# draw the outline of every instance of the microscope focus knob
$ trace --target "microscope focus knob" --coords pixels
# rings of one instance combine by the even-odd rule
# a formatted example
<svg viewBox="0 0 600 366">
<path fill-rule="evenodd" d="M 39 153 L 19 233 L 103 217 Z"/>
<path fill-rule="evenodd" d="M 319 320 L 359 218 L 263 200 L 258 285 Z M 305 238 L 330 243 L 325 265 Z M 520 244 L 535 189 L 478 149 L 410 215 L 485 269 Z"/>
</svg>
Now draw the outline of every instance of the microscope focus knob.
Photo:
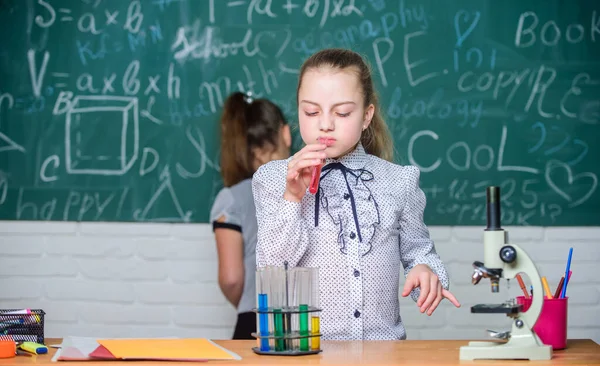
<svg viewBox="0 0 600 366">
<path fill-rule="evenodd" d="M 513 246 L 506 245 L 508 246 L 503 246 L 500 251 L 500 257 L 503 262 L 507 263 L 511 263 L 515 261 L 517 256 L 517 253 Z"/>
</svg>

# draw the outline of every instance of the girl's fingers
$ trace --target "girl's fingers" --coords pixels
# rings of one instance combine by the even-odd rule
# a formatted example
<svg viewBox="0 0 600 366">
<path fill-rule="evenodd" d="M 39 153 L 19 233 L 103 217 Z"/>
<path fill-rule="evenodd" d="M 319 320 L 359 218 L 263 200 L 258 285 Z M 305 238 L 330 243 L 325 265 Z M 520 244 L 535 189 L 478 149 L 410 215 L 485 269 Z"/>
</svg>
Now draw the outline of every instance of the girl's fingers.
<svg viewBox="0 0 600 366">
<path fill-rule="evenodd" d="M 306 153 L 300 154 L 289 162 L 288 169 L 293 168 L 300 162 L 302 161 L 309 160 L 319 160 L 319 163 L 322 163 L 322 160 L 326 158 L 326 157 L 325 153 L 321 152 L 308 152 Z"/>
<path fill-rule="evenodd" d="M 327 146 L 323 144 L 311 144 L 306 146 L 294 155 L 288 163 L 286 181 L 286 193 L 290 199 L 296 200 L 300 200 L 304 194 L 309 183 L 306 179 L 310 179 L 311 172 L 309 168 L 323 164 L 323 160 L 326 158 L 325 149 Z"/>
<path fill-rule="evenodd" d="M 430 316 L 435 310 L 443 299 L 442 290 L 443 289 L 441 283 L 438 283 L 438 288 L 437 295 L 435 299 L 432 304 L 428 310 L 427 314 Z"/>
<path fill-rule="evenodd" d="M 420 293 L 419 297 L 417 301 L 417 306 L 421 308 L 426 300 L 429 294 L 430 290 L 430 283 L 423 278 L 424 274 L 420 274 L 418 280 L 418 285 L 420 288 Z"/>
<path fill-rule="evenodd" d="M 442 292 L 443 297 L 447 298 L 449 301 L 457 307 L 459 307 L 461 306 L 459 302 L 453 294 L 449 291 L 445 289 L 443 289 Z"/>
<path fill-rule="evenodd" d="M 307 159 L 325 159 L 326 155 L 324 151 L 327 146 L 323 144 L 311 144 L 307 145 L 295 154 L 293 156 L 288 166 L 292 166 L 296 164 L 300 161 Z"/>
<path fill-rule="evenodd" d="M 304 154 L 308 153 L 317 152 L 315 153 L 321 152 L 325 153 L 324 152 L 326 145 L 320 144 L 310 144 L 312 145 L 307 145 L 299 151 L 292 156 L 292 160 L 296 160 L 301 159 L 301 158 Z"/>
<path fill-rule="evenodd" d="M 316 151 L 312 152 L 306 152 L 300 155 L 297 160 L 316 159 L 324 159 L 327 157 L 326 156 L 325 152 L 321 151 Z"/>
<path fill-rule="evenodd" d="M 314 159 L 310 160 L 303 160 L 299 161 L 293 166 L 290 165 L 288 168 L 288 179 L 295 177 L 300 175 L 302 170 L 310 167 L 317 166 L 322 163 L 322 159 Z"/>
<path fill-rule="evenodd" d="M 425 301 L 421 306 L 421 312 L 425 312 L 432 304 L 438 295 L 438 280 L 436 276 L 431 276 L 430 278 L 430 282 L 429 293 Z"/>
</svg>

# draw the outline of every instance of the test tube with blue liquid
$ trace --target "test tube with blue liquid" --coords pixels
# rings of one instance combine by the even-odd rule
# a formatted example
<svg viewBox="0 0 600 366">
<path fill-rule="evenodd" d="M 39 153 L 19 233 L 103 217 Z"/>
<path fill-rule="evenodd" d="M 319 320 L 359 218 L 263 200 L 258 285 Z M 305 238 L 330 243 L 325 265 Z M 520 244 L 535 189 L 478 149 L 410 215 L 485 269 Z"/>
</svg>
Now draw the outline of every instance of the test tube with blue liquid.
<svg viewBox="0 0 600 366">
<path fill-rule="evenodd" d="M 259 347 L 261 351 L 270 351 L 269 338 L 269 321 L 268 306 L 269 276 L 269 271 L 263 268 L 262 268 L 257 271 L 256 276 L 257 311 L 257 322 L 258 328 L 257 332 L 261 337 L 259 340 Z"/>
</svg>

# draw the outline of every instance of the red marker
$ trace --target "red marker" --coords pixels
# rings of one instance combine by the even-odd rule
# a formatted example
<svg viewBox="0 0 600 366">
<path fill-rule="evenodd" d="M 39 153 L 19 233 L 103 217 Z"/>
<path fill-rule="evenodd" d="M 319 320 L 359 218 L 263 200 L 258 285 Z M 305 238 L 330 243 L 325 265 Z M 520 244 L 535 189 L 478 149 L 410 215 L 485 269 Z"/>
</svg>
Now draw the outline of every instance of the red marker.
<svg viewBox="0 0 600 366">
<path fill-rule="evenodd" d="M 320 177 L 322 166 L 322 164 L 317 165 L 319 166 L 314 166 L 312 172 L 311 180 L 310 184 L 309 191 L 312 194 L 316 194 L 318 188 Z"/>
</svg>

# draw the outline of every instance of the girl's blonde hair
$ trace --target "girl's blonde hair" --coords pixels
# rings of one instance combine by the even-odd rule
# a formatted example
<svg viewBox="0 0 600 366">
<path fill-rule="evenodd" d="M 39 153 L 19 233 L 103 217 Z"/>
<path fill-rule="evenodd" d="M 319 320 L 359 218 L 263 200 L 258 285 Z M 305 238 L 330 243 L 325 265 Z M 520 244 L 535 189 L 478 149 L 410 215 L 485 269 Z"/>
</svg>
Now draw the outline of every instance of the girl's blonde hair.
<svg viewBox="0 0 600 366">
<path fill-rule="evenodd" d="M 381 113 L 379 105 L 378 97 L 373 85 L 371 69 L 364 59 L 357 53 L 351 50 L 336 48 L 331 48 L 319 51 L 308 58 L 303 64 L 300 70 L 300 75 L 297 90 L 297 98 L 305 72 L 311 69 L 317 69 L 323 67 L 329 67 L 342 70 L 347 70 L 356 72 L 360 82 L 364 98 L 364 107 L 367 108 L 371 103 L 375 107 L 373 117 L 369 126 L 362 134 L 361 138 L 361 142 L 363 146 L 368 153 L 389 161 L 393 161 L 393 142 L 390 133 Z"/>
</svg>

